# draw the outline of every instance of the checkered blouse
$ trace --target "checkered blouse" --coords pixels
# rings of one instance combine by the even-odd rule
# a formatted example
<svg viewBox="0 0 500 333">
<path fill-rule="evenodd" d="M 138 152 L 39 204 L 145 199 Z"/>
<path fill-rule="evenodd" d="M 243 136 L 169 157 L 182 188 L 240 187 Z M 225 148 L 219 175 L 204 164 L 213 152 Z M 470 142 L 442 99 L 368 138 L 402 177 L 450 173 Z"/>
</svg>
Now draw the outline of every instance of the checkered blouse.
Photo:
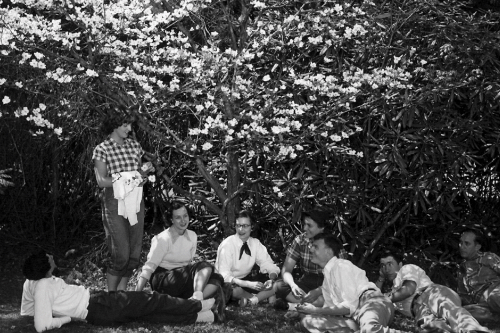
<svg viewBox="0 0 500 333">
<path fill-rule="evenodd" d="M 296 237 L 289 248 L 287 253 L 289 257 L 299 263 L 303 273 L 314 274 L 318 274 L 323 273 L 323 269 L 318 265 L 311 262 L 312 254 L 310 247 L 312 241 L 304 236 L 303 234 Z"/>
<path fill-rule="evenodd" d="M 140 167 L 141 158 L 144 153 L 144 151 L 138 142 L 132 139 L 126 138 L 124 141 L 123 145 L 118 145 L 113 139 L 109 138 L 94 148 L 92 159 L 101 161 L 106 163 L 108 172 L 108 176 L 118 172 L 138 171 Z"/>
</svg>

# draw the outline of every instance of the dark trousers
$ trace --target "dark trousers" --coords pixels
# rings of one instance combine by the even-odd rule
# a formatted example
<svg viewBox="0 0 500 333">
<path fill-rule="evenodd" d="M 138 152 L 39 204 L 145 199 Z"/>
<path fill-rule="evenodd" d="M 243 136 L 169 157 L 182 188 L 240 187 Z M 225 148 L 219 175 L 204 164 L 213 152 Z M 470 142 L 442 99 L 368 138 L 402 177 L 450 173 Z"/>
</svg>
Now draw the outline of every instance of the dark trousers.
<svg viewBox="0 0 500 333">
<path fill-rule="evenodd" d="M 241 280 L 266 283 L 265 282 L 269 279 L 268 274 L 264 274 L 257 271 L 252 270 L 248 275 L 242 278 L 241 279 Z M 256 294 L 260 292 L 262 290 L 258 290 L 246 287 L 241 287 L 244 290 L 250 293 Z M 233 288 L 238 287 L 237 285 L 233 284 Z"/>
<path fill-rule="evenodd" d="M 297 286 L 299 286 L 304 292 L 308 293 L 308 292 L 321 286 L 323 282 L 324 276 L 325 275 L 321 274 L 305 273 L 300 279 L 296 281 Z M 277 298 L 285 299 L 287 295 L 291 292 L 290 286 L 281 279 L 276 282 L 275 290 Z"/>
<path fill-rule="evenodd" d="M 111 261 L 107 270 L 110 275 L 122 277 L 130 277 L 135 269 L 137 268 L 140 262 L 144 224 L 144 200 L 141 200 L 140 211 L 137 213 L 138 223 L 133 226 L 130 225 L 129 220 L 118 214 L 118 200 L 114 198 L 113 187 L 103 188 L 102 195 L 102 218 L 106 236 L 106 241 L 111 258 Z"/>
<path fill-rule="evenodd" d="M 171 296 L 178 297 L 186 299 L 192 297 L 194 290 L 194 279 L 197 272 L 202 269 L 207 268 L 211 268 L 212 272 L 206 284 L 223 285 L 224 281 L 221 275 L 214 272 L 213 266 L 206 262 L 203 261 L 192 264 L 186 266 L 168 270 L 159 266 L 151 276 L 149 281 L 152 289 L 153 290 L 163 294 L 167 294 Z"/>
<path fill-rule="evenodd" d="M 197 318 L 197 314 L 202 308 L 201 302 L 197 300 L 189 300 L 172 297 L 166 294 L 152 293 L 141 291 L 117 291 L 115 292 L 100 292 L 91 296 L 88 307 L 88 313 L 86 319 L 89 323 L 96 325 L 107 326 L 119 325 L 125 323 L 133 321 L 145 321 L 155 323 L 179 323 L 190 324 L 195 322 Z"/>
</svg>

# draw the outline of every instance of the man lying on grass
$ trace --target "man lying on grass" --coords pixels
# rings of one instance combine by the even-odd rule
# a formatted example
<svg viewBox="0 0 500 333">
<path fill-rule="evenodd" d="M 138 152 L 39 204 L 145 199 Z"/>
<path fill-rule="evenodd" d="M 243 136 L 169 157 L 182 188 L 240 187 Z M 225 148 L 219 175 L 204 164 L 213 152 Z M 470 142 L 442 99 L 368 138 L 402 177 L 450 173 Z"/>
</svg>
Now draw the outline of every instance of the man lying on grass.
<svg viewBox="0 0 500 333">
<path fill-rule="evenodd" d="M 219 288 L 215 298 L 205 300 L 183 299 L 170 296 L 166 294 L 151 293 L 140 291 L 133 291 L 99 292 L 91 294 L 89 290 L 82 286 L 68 285 L 61 279 L 51 275 L 56 267 L 52 256 L 43 251 L 29 257 L 25 262 L 23 268 L 23 274 L 28 279 L 24 282 L 21 309 L 21 315 L 27 315 L 34 316 L 35 329 L 39 332 L 55 328 L 59 328 L 72 320 L 85 320 L 90 324 L 106 326 L 117 325 L 137 320 L 158 323 L 181 323 L 190 324 L 196 322 L 225 322 L 225 301 L 222 288 Z"/>
<path fill-rule="evenodd" d="M 405 315 L 414 318 L 416 324 L 423 330 L 438 330 L 442 332 L 489 332 L 487 328 L 480 325 L 471 315 L 468 311 L 461 306 L 461 300 L 457 293 L 445 286 L 433 283 L 423 269 L 415 265 L 402 263 L 402 255 L 395 251 L 385 250 L 380 257 L 381 274 L 377 282 L 377 287 L 381 288 L 385 281 L 392 284 L 392 290 L 388 296 L 395 305 L 395 308 Z"/>
</svg>

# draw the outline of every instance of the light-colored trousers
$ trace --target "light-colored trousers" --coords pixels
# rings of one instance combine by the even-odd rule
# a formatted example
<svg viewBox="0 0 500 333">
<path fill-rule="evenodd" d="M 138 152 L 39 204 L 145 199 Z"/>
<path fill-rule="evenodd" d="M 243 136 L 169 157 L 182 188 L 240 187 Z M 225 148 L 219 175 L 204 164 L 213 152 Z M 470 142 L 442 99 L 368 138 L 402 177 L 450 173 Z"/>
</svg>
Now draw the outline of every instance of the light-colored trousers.
<svg viewBox="0 0 500 333">
<path fill-rule="evenodd" d="M 415 316 L 415 320 L 418 326 L 423 328 L 432 327 L 442 328 L 448 331 L 458 332 L 477 331 L 489 331 L 486 327 L 481 326 L 471 313 L 461 306 L 461 300 L 458 294 L 449 288 L 438 284 L 433 284 L 426 289 L 414 302 L 413 307 L 413 311 Z"/>
<path fill-rule="evenodd" d="M 394 307 L 390 299 L 378 291 L 366 291 L 360 298 L 360 302 L 358 308 L 352 318 L 341 316 L 307 315 L 302 318 L 301 323 L 302 328 L 312 333 L 317 333 L 329 331 L 335 331 L 335 333 L 346 333 L 356 331 L 363 333 L 394 333 L 398 331 L 387 327 L 392 322 L 394 315 Z"/>
</svg>

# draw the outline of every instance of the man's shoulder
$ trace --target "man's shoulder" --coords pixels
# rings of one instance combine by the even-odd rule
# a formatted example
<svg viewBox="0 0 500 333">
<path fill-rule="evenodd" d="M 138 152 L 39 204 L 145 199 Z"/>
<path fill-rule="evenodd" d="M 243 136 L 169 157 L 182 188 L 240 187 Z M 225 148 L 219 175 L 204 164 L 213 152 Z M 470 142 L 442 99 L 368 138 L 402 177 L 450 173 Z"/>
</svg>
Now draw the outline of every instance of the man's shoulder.
<svg viewBox="0 0 500 333">
<path fill-rule="evenodd" d="M 479 253 L 480 260 L 483 262 L 493 262 L 497 263 L 500 262 L 500 256 L 492 252 L 481 252 L 483 253 Z"/>
<path fill-rule="evenodd" d="M 413 264 L 406 264 L 402 266 L 400 270 L 401 271 L 405 272 L 406 271 L 417 271 L 419 272 L 424 271 L 420 266 Z"/>
</svg>

